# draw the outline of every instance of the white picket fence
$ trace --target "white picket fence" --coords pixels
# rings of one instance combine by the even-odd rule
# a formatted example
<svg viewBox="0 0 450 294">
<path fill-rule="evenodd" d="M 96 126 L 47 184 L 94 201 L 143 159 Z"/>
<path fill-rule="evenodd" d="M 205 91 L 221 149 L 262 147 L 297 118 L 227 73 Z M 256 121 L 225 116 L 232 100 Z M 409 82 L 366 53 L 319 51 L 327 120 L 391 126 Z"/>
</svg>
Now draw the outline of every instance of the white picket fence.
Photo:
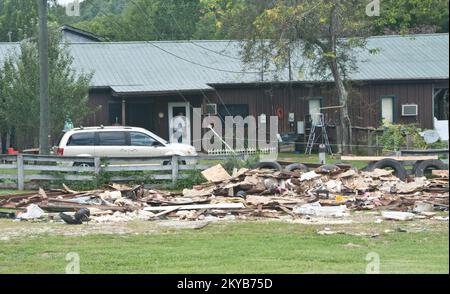
<svg viewBox="0 0 450 294">
<path fill-rule="evenodd" d="M 152 180 L 161 180 L 172 181 L 173 185 L 180 179 L 189 177 L 189 175 L 180 173 L 183 171 L 204 170 L 214 165 L 204 161 L 217 160 L 225 160 L 229 157 L 225 155 L 210 155 L 188 156 L 184 157 L 176 156 L 172 156 L 145 158 L 109 158 L 89 157 L 71 157 L 49 156 L 18 154 L 20 155 L 0 155 L 0 188 L 2 181 L 8 180 L 17 182 L 17 189 L 23 190 L 27 182 L 34 181 L 53 181 L 57 180 L 74 181 L 93 181 L 102 172 L 112 173 L 111 182 L 118 182 L 135 181 L 139 177 L 133 176 L 114 175 L 114 173 L 127 172 L 159 172 L 151 175 Z M 78 166 L 82 164 L 86 166 Z"/>
<path fill-rule="evenodd" d="M 260 154 L 275 154 L 278 152 L 278 148 L 273 147 L 275 148 L 268 148 L 258 149 L 254 148 L 236 149 L 232 150 L 228 149 L 216 149 L 208 150 L 208 155 L 215 156 L 227 155 L 225 156 L 233 155 L 241 155 L 248 156 Z"/>
</svg>

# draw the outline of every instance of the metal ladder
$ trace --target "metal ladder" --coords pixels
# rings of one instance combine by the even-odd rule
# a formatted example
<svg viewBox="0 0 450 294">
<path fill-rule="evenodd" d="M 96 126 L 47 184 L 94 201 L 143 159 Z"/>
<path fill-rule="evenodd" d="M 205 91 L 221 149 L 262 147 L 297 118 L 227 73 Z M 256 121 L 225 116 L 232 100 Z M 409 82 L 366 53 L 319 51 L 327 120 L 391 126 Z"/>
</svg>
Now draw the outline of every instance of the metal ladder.
<svg viewBox="0 0 450 294">
<path fill-rule="evenodd" d="M 316 129 L 321 128 L 322 132 L 322 144 L 325 144 L 327 150 L 330 155 L 333 155 L 332 149 L 329 140 L 327 133 L 326 126 L 324 120 L 324 114 L 320 113 L 319 113 L 314 116 L 312 120 L 312 125 L 306 148 L 305 154 L 311 154 L 313 148 L 316 141 Z"/>
</svg>

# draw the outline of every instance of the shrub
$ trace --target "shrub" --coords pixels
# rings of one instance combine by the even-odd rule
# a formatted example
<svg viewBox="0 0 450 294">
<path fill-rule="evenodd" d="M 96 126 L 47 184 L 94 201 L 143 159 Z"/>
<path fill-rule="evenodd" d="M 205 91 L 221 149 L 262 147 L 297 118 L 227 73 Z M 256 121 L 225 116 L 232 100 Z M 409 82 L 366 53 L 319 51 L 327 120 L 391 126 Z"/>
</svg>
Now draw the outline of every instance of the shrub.
<svg viewBox="0 0 450 294">
<path fill-rule="evenodd" d="M 379 142 L 383 147 L 383 151 L 396 151 L 407 147 L 415 149 L 419 149 L 438 148 L 445 143 L 437 142 L 433 144 L 429 145 L 426 143 L 420 134 L 423 130 L 416 125 L 412 124 L 403 125 L 397 124 L 385 123 L 383 135 L 380 137 Z M 407 141 L 408 135 L 410 138 L 410 142 L 409 147 Z"/>
</svg>

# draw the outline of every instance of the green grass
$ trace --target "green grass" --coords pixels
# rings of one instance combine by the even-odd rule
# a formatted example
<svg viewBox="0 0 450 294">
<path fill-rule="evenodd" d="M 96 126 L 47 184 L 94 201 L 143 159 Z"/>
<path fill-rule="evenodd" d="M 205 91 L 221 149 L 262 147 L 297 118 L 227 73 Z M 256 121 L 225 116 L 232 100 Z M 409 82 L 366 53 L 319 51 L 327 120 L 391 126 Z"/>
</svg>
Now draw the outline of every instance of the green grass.
<svg viewBox="0 0 450 294">
<path fill-rule="evenodd" d="M 311 226 L 271 222 L 246 222 L 226 224 L 212 224 L 201 230 L 173 230 L 165 229 L 151 235 L 91 235 L 80 237 L 48 236 L 21 238 L 0 242 L 0 273 L 63 273 L 68 262 L 65 259 L 67 253 L 74 252 L 79 253 L 81 273 L 364 273 L 367 265 L 365 258 L 369 252 L 376 252 L 380 257 L 380 273 L 449 273 L 448 223 L 439 224 L 431 230 L 418 233 L 404 233 L 396 232 L 382 235 L 376 238 L 341 235 L 320 236 L 316 232 L 325 226 Z M 345 245 L 350 243 L 358 245 L 351 247 Z"/>
<path fill-rule="evenodd" d="M 303 154 L 289 153 L 278 153 L 278 161 L 289 161 L 301 163 L 319 163 L 318 154 L 307 155 Z M 340 156 L 337 155 L 333 157 L 327 154 L 327 163 L 333 164 L 338 163 L 345 163 L 350 164 L 356 168 L 361 169 L 367 166 L 368 162 L 364 161 L 346 161 L 344 162 L 340 160 Z M 200 163 L 204 164 L 208 164 L 215 165 L 223 162 L 223 160 L 201 160 Z"/>
<path fill-rule="evenodd" d="M 319 163 L 319 159 L 317 154 L 307 155 L 303 154 L 287 153 L 279 153 L 278 156 L 278 160 L 282 161 L 283 160 L 293 161 L 301 163 Z M 345 162 L 340 160 L 338 155 L 334 156 L 327 155 L 326 160 L 328 164 L 343 163 L 351 164 L 353 166 L 359 169 L 361 169 L 367 166 L 368 162 L 364 161 L 345 161 Z"/>
<path fill-rule="evenodd" d="M 35 192 L 37 191 L 30 191 L 24 190 L 26 191 L 12 190 L 0 190 L 0 195 L 9 195 L 22 194 Z"/>
</svg>

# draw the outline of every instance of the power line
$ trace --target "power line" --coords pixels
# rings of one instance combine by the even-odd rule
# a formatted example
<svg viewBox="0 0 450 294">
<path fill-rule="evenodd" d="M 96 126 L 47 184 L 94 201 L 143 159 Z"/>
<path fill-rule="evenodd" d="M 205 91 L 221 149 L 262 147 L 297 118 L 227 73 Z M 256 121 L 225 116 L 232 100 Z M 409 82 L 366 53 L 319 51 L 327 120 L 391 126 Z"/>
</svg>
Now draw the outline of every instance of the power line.
<svg viewBox="0 0 450 294">
<path fill-rule="evenodd" d="M 230 117 L 232 115 L 229 109 L 226 105 L 219 92 L 214 88 L 213 88 L 216 93 L 217 93 L 217 97 L 219 98 L 220 102 L 225 108 Z M 178 27 L 179 28 L 181 33 L 184 34 L 184 33 L 178 22 L 174 16 L 174 15 L 170 13 L 175 23 Z M 211 102 L 205 93 L 201 90 L 202 93 L 205 98 L 211 103 Z M 196 45 L 198 46 L 203 48 L 202 46 Z M 214 51 L 212 52 L 216 53 L 218 52 Z M 194 45 L 196 44 L 194 43 L 193 43 Z"/>
<path fill-rule="evenodd" d="M 163 48 L 155 44 L 151 41 L 147 41 L 149 44 L 168 54 L 186 62 L 199 66 L 209 69 L 222 72 L 238 74 L 257 74 L 261 73 L 259 71 L 255 72 L 237 71 L 222 69 L 209 66 L 205 65 L 199 63 L 183 57 L 179 56 L 178 55 Z M 150 17 L 145 9 L 133 0 L 129 0 L 144 16 L 148 23 L 149 22 L 151 17 Z M 160 33 L 152 23 L 153 28 L 159 37 L 161 38 L 161 34 Z"/>
<path fill-rule="evenodd" d="M 176 89 L 176 91 L 181 98 L 188 104 L 190 105 L 190 103 L 179 89 Z M 202 94 L 209 102 L 210 104 L 211 102 L 207 96 L 205 94 L 201 88 L 200 90 Z M 101 8 L 97 7 L 101 13 L 105 14 L 106 16 L 106 13 Z M 119 26 L 121 26 L 120 24 L 115 21 L 114 22 L 115 24 Z M 224 106 L 226 107 L 225 104 Z"/>
</svg>

